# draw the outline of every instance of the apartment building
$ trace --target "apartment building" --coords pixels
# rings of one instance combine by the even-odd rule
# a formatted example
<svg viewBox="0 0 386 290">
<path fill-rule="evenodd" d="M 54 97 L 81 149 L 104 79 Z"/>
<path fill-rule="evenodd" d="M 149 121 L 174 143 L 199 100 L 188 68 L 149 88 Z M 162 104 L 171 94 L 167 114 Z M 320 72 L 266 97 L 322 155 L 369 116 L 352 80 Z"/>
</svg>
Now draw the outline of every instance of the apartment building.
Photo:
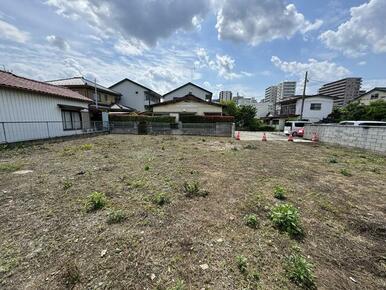
<svg viewBox="0 0 386 290">
<path fill-rule="evenodd" d="M 232 92 L 230 91 L 220 91 L 219 96 L 219 100 L 222 101 L 228 101 L 232 100 Z"/>
<path fill-rule="evenodd" d="M 277 92 L 277 86 L 271 86 L 265 89 L 265 96 L 264 101 L 267 102 L 274 103 L 276 102 Z"/>
<path fill-rule="evenodd" d="M 345 106 L 352 100 L 358 97 L 360 90 L 362 82 L 362 78 L 356 78 L 347 78 L 336 81 L 324 85 L 318 90 L 319 94 L 331 96 L 336 98 L 334 101 L 334 106 L 339 107 Z"/>
</svg>

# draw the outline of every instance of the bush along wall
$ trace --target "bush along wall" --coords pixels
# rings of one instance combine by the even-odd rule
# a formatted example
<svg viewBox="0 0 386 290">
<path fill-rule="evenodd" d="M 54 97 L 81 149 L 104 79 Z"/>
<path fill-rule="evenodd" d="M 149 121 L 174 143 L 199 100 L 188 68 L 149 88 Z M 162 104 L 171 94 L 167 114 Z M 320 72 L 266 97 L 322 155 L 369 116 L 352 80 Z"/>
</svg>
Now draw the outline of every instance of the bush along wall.
<svg viewBox="0 0 386 290">
<path fill-rule="evenodd" d="M 117 122 L 133 122 L 148 123 L 152 122 L 157 123 L 172 123 L 170 124 L 176 123 L 176 121 L 175 117 L 169 116 L 155 116 L 135 115 L 111 115 L 110 117 L 109 115 L 110 121 Z"/>
<path fill-rule="evenodd" d="M 234 122 L 234 117 L 232 116 L 209 116 L 189 115 L 181 115 L 180 117 L 180 121 L 183 123 L 218 123 L 225 122 L 227 123 Z"/>
</svg>

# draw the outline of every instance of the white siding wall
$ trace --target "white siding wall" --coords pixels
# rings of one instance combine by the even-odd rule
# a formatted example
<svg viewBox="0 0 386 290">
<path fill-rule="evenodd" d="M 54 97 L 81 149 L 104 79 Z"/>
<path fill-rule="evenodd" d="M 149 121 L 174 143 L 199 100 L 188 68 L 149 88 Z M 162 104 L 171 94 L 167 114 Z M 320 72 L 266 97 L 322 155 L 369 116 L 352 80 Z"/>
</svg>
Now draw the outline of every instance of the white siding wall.
<svg viewBox="0 0 386 290">
<path fill-rule="evenodd" d="M 190 93 L 199 98 L 206 100 L 206 95 L 208 95 L 209 94 L 205 91 L 192 85 L 188 85 L 184 87 L 183 87 L 178 90 L 171 93 L 164 97 L 164 101 L 174 100 L 172 99 L 177 98 L 183 97 L 189 94 Z"/>
<path fill-rule="evenodd" d="M 110 88 L 122 94 L 120 104 L 133 108 L 139 111 L 145 111 L 145 91 L 149 91 L 148 90 L 144 88 L 129 81 L 126 80 L 121 83 L 120 83 L 115 86 L 114 86 Z"/>
<path fill-rule="evenodd" d="M 0 138 L 0 143 L 4 143 L 5 139 L 9 142 L 13 142 L 62 136 L 77 134 L 83 131 L 77 130 L 64 131 L 63 128 L 61 110 L 57 105 L 60 104 L 87 108 L 88 104 L 85 102 L 68 99 L 29 93 L 27 92 L 5 89 L 0 89 Z M 36 122 L 39 121 L 58 121 L 54 123 L 17 123 L 13 124 L 1 122 Z"/>
<path fill-rule="evenodd" d="M 313 97 L 311 98 L 307 98 L 304 100 L 303 119 L 307 119 L 311 121 L 312 122 L 316 122 L 321 120 L 326 117 L 332 112 L 333 106 L 333 99 L 329 98 L 317 97 Z M 303 100 L 299 99 L 296 104 L 296 114 L 299 115 L 301 114 L 301 107 L 302 101 Z M 321 103 L 321 110 L 310 110 L 310 107 L 312 103 Z"/>
<path fill-rule="evenodd" d="M 167 105 L 157 106 L 153 107 L 153 112 L 156 113 L 195 113 L 198 115 L 204 115 L 204 113 L 221 113 L 222 111 L 222 107 L 197 102 L 187 101 L 183 101 L 185 102 L 180 102 Z"/>
</svg>

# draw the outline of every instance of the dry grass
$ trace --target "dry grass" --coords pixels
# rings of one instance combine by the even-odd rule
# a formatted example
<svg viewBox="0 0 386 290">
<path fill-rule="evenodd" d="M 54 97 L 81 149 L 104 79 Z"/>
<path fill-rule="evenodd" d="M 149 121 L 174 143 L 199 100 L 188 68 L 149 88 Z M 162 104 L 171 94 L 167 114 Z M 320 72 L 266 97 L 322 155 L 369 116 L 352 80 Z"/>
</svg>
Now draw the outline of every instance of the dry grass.
<svg viewBox="0 0 386 290">
<path fill-rule="evenodd" d="M 4 150 L 0 152 L 0 164 L 23 164 L 23 168 L 34 172 L 18 176 L 6 170 L 0 171 L 0 288 L 7 289 L 143 289 L 215 289 L 298 289 L 286 275 L 285 264 L 294 246 L 300 247 L 300 251 L 313 265 L 316 284 L 319 289 L 385 289 L 386 265 L 385 241 L 386 237 L 386 207 L 385 203 L 386 165 L 385 158 L 361 151 L 332 147 L 282 142 L 238 142 L 220 138 L 187 137 L 108 135 L 93 138 Z M 286 191 L 286 203 L 292 203 L 299 211 L 302 226 L 305 234 L 302 240 L 296 240 L 275 228 L 269 218 L 271 208 L 283 202 L 275 198 L 273 193 L 279 183 Z M 95 191 L 105 193 L 108 202 L 105 208 L 92 212 L 84 211 L 84 202 L 89 194 Z M 197 183 L 207 195 L 187 198 L 183 188 L 186 183 Z M 120 223 L 107 223 L 106 218 L 110 210 L 125 212 L 125 221 Z M 248 215 L 256 215 L 259 226 L 252 228 L 246 225 L 244 217 Z M 247 261 L 247 274 L 240 272 L 236 256 L 243 256 Z M 154 201 L 163 192 L 169 201 L 161 206 Z M 349 170 L 351 177 L 341 174 L 342 169 Z M 333 156 L 336 162 L 329 162 Z"/>
</svg>

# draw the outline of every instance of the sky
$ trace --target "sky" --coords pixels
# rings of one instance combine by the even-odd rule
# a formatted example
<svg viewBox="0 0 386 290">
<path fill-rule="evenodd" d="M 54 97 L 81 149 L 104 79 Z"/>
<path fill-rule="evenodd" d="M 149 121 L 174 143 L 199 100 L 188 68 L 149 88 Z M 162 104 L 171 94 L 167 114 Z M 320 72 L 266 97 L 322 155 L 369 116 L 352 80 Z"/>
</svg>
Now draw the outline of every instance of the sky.
<svg viewBox="0 0 386 290">
<path fill-rule="evenodd" d="M 386 0 L 193 0 L 0 0 L 0 67 L 19 75 L 44 81 L 77 76 L 84 76 L 108 87 L 124 78 L 132 79 L 162 94 L 190 81 L 213 92 L 216 98 L 220 90 L 230 90 L 235 94 L 262 99 L 266 87 L 288 79 L 298 81 L 297 91 L 302 92 L 304 73 L 308 71 L 307 93 L 312 94 L 324 83 L 346 77 L 363 77 L 363 89 L 369 89 L 375 86 L 386 86 Z"/>
</svg>

